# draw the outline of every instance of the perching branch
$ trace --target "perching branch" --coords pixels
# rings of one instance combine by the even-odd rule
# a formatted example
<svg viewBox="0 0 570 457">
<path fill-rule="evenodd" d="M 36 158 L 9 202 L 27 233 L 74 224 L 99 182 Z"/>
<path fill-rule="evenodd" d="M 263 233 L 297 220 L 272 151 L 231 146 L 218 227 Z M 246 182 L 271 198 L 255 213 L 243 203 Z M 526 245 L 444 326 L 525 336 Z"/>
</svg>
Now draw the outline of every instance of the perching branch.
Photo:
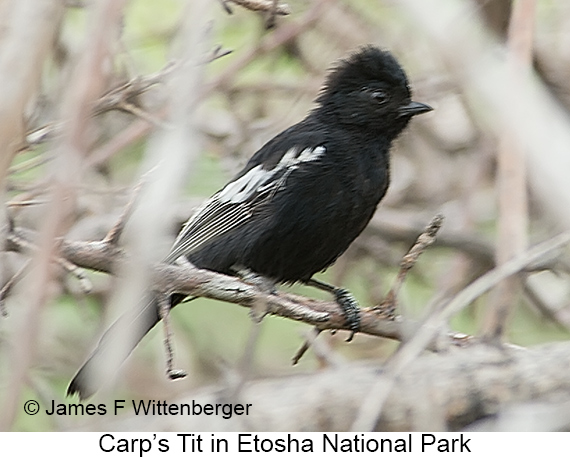
<svg viewBox="0 0 570 457">
<path fill-rule="evenodd" d="M 321 330 L 350 330 L 342 310 L 335 301 L 318 300 L 280 291 L 272 294 L 244 282 L 237 278 L 189 266 L 171 265 L 160 263 L 152 266 L 152 288 L 158 291 L 210 298 L 237 304 L 249 308 L 257 301 L 265 301 L 267 305 L 267 313 L 278 316 L 304 322 Z M 113 274 L 126 259 L 126 254 L 117 244 L 101 241 L 90 242 L 62 240 L 59 244 L 59 255 L 79 267 Z M 402 323 L 400 318 L 390 319 L 380 316 L 372 309 L 361 308 L 361 333 L 370 335 L 395 339 L 400 339 Z M 8 235 L 6 249 L 20 251 L 21 245 L 15 241 L 16 238 L 30 239 L 30 234 L 21 229 L 14 229 L 14 233 Z M 450 341 L 455 344 L 463 344 L 466 337 L 462 334 L 450 334 Z"/>
</svg>

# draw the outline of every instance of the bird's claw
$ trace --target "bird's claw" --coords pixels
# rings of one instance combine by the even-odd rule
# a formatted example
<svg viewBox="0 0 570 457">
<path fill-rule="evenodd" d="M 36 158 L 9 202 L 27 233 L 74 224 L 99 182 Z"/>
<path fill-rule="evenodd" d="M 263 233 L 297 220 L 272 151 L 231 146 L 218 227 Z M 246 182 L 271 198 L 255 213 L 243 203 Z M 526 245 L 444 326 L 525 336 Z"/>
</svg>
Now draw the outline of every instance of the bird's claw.
<svg viewBox="0 0 570 457">
<path fill-rule="evenodd" d="M 340 305 L 346 318 L 346 320 L 350 328 L 351 333 L 346 342 L 350 342 L 360 327 L 360 309 L 356 300 L 347 290 L 338 288 L 334 293 L 336 302 Z"/>
</svg>

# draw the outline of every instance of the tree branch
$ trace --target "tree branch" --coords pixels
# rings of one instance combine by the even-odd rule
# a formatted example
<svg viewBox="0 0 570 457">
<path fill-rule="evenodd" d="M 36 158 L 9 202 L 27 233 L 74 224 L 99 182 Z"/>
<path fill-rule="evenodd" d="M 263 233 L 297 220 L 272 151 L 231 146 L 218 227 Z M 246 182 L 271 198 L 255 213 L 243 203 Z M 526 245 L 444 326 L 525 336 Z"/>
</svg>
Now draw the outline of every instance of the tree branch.
<svg viewBox="0 0 570 457">
<path fill-rule="evenodd" d="M 350 330 L 342 310 L 335 301 L 318 300 L 280 291 L 273 294 L 265 292 L 250 284 L 244 282 L 237 278 L 193 267 L 157 263 L 152 266 L 152 286 L 155 290 L 216 299 L 249 308 L 258 300 L 267 302 L 267 313 L 274 315 L 304 322 L 321 330 Z M 120 270 L 119 265 L 127 260 L 125 252 L 115 244 L 102 241 L 76 241 L 62 240 L 59 245 L 59 255 L 70 262 L 80 267 L 112 274 Z M 389 319 L 380 315 L 373 309 L 362 308 L 360 333 L 394 339 L 400 339 L 403 323 L 402 318 Z M 8 234 L 6 250 L 20 251 L 20 244 L 15 238 L 31 239 L 30 232 L 15 227 L 14 233 Z M 449 334 L 451 343 L 462 345 L 467 341 L 464 334 Z"/>
<path fill-rule="evenodd" d="M 554 406 L 567 405 L 570 398 L 570 344 L 566 342 L 547 345 L 527 350 L 518 348 L 499 348 L 480 344 L 458 351 L 424 355 L 398 377 L 375 428 L 376 431 L 443 430 L 459 430 L 483 418 L 498 417 L 510 408 L 530 403 Z M 384 377 L 382 368 L 376 364 L 352 362 L 313 373 L 275 379 L 253 381 L 245 384 L 237 399 L 231 399 L 229 387 L 221 386 L 193 391 L 170 402 L 209 404 L 237 402 L 252 405 L 248 415 L 224 419 L 220 416 L 155 416 L 151 422 L 144 416 L 137 416 L 133 413 L 113 421 L 92 423 L 89 429 L 123 430 L 248 431 L 318 431 L 325 432 L 349 430 L 356 417 L 359 405 L 370 400 L 369 393 L 371 388 Z M 526 425 L 529 429 L 552 430 L 568 429 L 570 422 L 568 415 L 550 414 L 547 427 L 530 414 Z"/>
</svg>

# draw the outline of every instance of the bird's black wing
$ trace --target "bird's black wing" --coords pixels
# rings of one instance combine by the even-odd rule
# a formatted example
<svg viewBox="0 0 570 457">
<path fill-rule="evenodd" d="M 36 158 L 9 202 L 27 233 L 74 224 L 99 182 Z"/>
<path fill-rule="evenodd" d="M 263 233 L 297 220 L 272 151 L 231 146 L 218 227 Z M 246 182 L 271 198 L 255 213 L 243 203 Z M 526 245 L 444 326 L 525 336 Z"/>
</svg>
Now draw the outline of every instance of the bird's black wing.
<svg viewBox="0 0 570 457">
<path fill-rule="evenodd" d="M 304 147 L 300 146 L 292 146 L 288 149 L 274 150 L 271 157 L 273 164 L 263 160 L 263 154 L 256 154 L 241 173 L 232 181 L 203 204 L 188 221 L 180 232 L 166 260 L 168 262 L 173 262 L 181 256 L 191 254 L 221 236 L 235 229 L 248 221 L 252 216 L 257 208 L 271 200 L 277 191 L 284 186 L 289 174 L 305 163 L 317 161 L 325 152 L 325 147 L 321 145 Z"/>
</svg>

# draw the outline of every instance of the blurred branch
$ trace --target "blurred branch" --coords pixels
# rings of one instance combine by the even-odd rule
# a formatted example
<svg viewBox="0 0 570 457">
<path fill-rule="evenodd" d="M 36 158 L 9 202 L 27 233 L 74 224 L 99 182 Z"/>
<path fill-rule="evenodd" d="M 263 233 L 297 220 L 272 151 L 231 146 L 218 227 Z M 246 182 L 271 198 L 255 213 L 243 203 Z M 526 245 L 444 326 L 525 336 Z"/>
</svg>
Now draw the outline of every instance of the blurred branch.
<svg viewBox="0 0 570 457">
<path fill-rule="evenodd" d="M 222 0 L 222 2 L 231 14 L 231 9 L 229 9 L 228 3 L 233 3 L 241 6 L 247 9 L 252 11 L 267 12 L 274 14 L 283 15 L 287 15 L 291 13 L 289 6 L 285 4 L 267 0 Z"/>
<path fill-rule="evenodd" d="M 167 70 L 165 79 L 166 117 L 169 128 L 156 130 L 147 145 L 144 159 L 140 171 L 148 176 L 141 188 L 138 202 L 124 228 L 122 243 L 129 253 L 116 266 L 117 281 L 108 300 L 108 306 L 119 314 L 125 310 L 125 304 L 131 304 L 130 309 L 135 312 L 143 303 L 142 299 L 152 281 L 152 265 L 163 257 L 170 220 L 167 209 L 184 184 L 188 183 L 189 174 L 201 148 L 200 139 L 197 133 L 197 108 L 203 85 L 205 64 L 215 53 L 210 52 L 212 1 L 208 0 L 185 0 L 182 18 L 172 50 L 178 63 L 171 70 Z M 117 338 L 113 343 L 116 355 L 125 352 L 139 329 L 120 319 L 117 328 Z M 105 378 L 115 373 L 122 361 L 122 357 L 110 357 L 98 361 L 93 367 L 94 372 Z M 156 290 L 170 295 L 172 288 L 162 283 Z M 119 225 L 123 226 L 130 211 L 126 210 Z M 110 235 L 106 240 L 118 240 L 118 235 Z M 117 243 L 103 241 L 112 249 Z M 169 335 L 168 317 L 165 319 L 167 334 Z M 157 78 L 151 78 L 151 82 L 164 77 L 159 73 Z M 169 349 L 170 341 L 165 341 L 165 347 Z M 162 308 L 167 313 L 171 310 Z"/>
<path fill-rule="evenodd" d="M 170 73 L 180 65 L 180 61 L 169 61 L 160 71 L 147 75 L 138 75 L 126 82 L 104 93 L 93 104 L 92 115 L 97 116 L 113 110 L 117 110 L 130 113 L 145 121 L 146 125 L 144 131 L 149 131 L 152 126 L 165 127 L 163 119 L 166 115 L 166 110 L 162 109 L 153 114 L 146 111 L 140 102 L 140 96 L 156 85 L 165 83 Z M 19 149 L 23 150 L 44 142 L 60 133 L 63 129 L 62 123 L 53 122 L 26 133 L 25 145 Z M 212 50 L 200 64 L 208 63 L 230 54 L 231 50 L 224 49 L 220 46 L 216 46 Z M 100 164 L 103 159 L 107 159 L 111 154 L 100 151 L 90 155 L 88 162 L 90 166 Z M 121 143 L 121 147 L 115 149 L 121 150 L 126 144 Z M 10 169 L 11 172 L 22 171 L 19 166 L 17 171 Z M 35 158 L 34 161 L 43 159 Z"/>
<path fill-rule="evenodd" d="M 478 109 L 472 111 L 482 122 L 500 134 L 507 128 L 515 135 L 519 143 L 523 145 L 528 165 L 528 173 L 541 208 L 557 226 L 563 229 L 570 228 L 570 182 L 567 178 L 567 171 L 570 167 L 570 156 L 567 151 L 570 140 L 570 119 L 567 112 L 554 100 L 550 91 L 531 75 L 525 79 L 526 95 L 513 106 L 508 87 L 512 83 L 502 55 L 497 52 L 498 44 L 475 14 L 466 14 L 465 3 L 458 0 L 425 0 L 421 2 L 403 0 L 395 4 L 411 17 L 410 25 L 419 28 L 431 41 L 432 47 L 451 69 L 467 99 Z"/>
<path fill-rule="evenodd" d="M 542 315 L 553 323 L 559 328 L 567 332 L 570 332 L 570 322 L 568 318 L 561 310 L 554 307 L 546 300 L 542 298 L 529 281 L 528 275 L 522 278 L 523 286 L 523 290 L 526 297 L 529 301 Z"/>
<path fill-rule="evenodd" d="M 65 6 L 69 8 L 84 8 L 87 6 L 88 0 L 65 0 Z"/>
<path fill-rule="evenodd" d="M 56 239 L 66 232 L 75 204 L 76 190 L 81 179 L 82 161 L 87 149 L 88 139 L 88 126 L 92 104 L 101 94 L 104 80 L 103 63 L 110 55 L 113 41 L 118 37 L 119 25 L 122 19 L 122 11 L 125 1 L 106 0 L 93 5 L 90 15 L 91 25 L 84 44 L 84 50 L 74 69 L 68 90 L 61 105 L 61 116 L 63 120 L 62 138 L 56 149 L 55 159 L 52 163 L 51 185 L 49 189 L 50 198 L 35 251 L 32 256 L 31 273 L 26 279 L 26 306 L 22 309 L 14 326 L 15 332 L 11 347 L 12 364 L 8 383 L 7 394 L 3 409 L 5 413 L 1 418 L 0 430 L 9 429 L 16 415 L 20 394 L 25 384 L 26 375 L 36 353 L 43 308 L 49 297 L 49 283 L 53 273 L 51 264 L 57 252 Z M 59 264 L 79 275 L 79 270 L 65 260 Z M 42 10 L 43 20 L 53 19 L 52 14 Z M 39 13 L 33 8 L 29 13 L 31 17 L 36 17 Z M 31 27 L 26 23 L 26 30 Z M 14 114 L 20 113 L 15 109 Z"/>
<path fill-rule="evenodd" d="M 132 112 L 132 106 L 140 108 L 140 104 L 138 101 L 138 97 L 155 85 L 164 82 L 164 78 L 176 67 L 176 63 L 171 61 L 163 68 L 157 72 L 144 76 L 137 76 L 123 84 L 103 94 L 97 101 L 93 109 L 93 114 L 96 115 L 112 110 L 117 109 L 125 111 Z"/>
<path fill-rule="evenodd" d="M 353 426 L 353 430 L 373 430 L 376 426 L 386 402 L 394 386 L 399 375 L 403 373 L 430 343 L 446 322 L 454 315 L 504 279 L 516 273 L 550 255 L 570 242 L 570 230 L 529 249 L 517 257 L 481 276 L 450 300 L 433 308 L 434 310 L 413 333 L 412 337 L 402 345 L 398 349 L 386 364 L 385 369 L 386 376 L 373 386 L 369 394 L 370 400 L 362 404 L 357 418 Z"/>
<path fill-rule="evenodd" d="M 209 95 L 213 90 L 230 86 L 230 81 L 234 79 L 239 72 L 257 58 L 295 39 L 301 34 L 315 24 L 329 5 L 334 1 L 332 0 L 316 0 L 312 2 L 311 7 L 299 21 L 288 23 L 280 27 L 270 35 L 266 35 L 257 43 L 248 50 L 244 51 L 239 58 L 235 60 L 218 76 L 214 80 L 207 88 L 204 97 Z"/>
<path fill-rule="evenodd" d="M 528 214 L 526 162 L 522 145 L 515 132 L 507 127 L 500 138 L 498 153 L 497 175 L 498 203 L 497 263 L 501 265 L 522 252 L 528 246 Z M 515 108 L 519 106 L 519 100 L 526 96 L 525 84 L 532 67 L 532 46 L 536 6 L 534 0 L 519 0 L 513 3 L 508 33 L 508 49 L 507 62 L 511 83 L 508 88 L 510 97 L 510 104 Z M 503 338 L 507 320 L 516 304 L 521 288 L 520 280 L 515 276 L 501 282 L 495 291 L 487 311 L 483 332 L 486 338 L 499 341 Z"/>
<path fill-rule="evenodd" d="M 528 402 L 558 403 L 570 397 L 570 378 L 566 375 L 570 370 L 570 343 L 558 343 L 527 350 L 477 345 L 440 354 L 423 355 L 399 375 L 380 417 L 374 427 L 374 431 L 405 431 L 418 430 L 441 431 L 458 430 L 480 419 L 496 415 L 507 407 Z M 378 364 L 347 362 L 313 373 L 275 379 L 246 382 L 235 401 L 227 392 L 232 390 L 223 386 L 194 391 L 172 400 L 172 403 L 189 403 L 210 404 L 236 402 L 254 405 L 245 421 L 242 415 L 223 420 L 220 416 L 156 416 L 152 421 L 134 414 L 108 421 L 104 425 L 105 430 L 124 431 L 135 430 L 146 431 L 168 430 L 205 431 L 317 431 L 324 432 L 348 430 L 358 414 L 358 405 L 371 400 L 370 388 L 386 377 L 384 369 Z M 551 417 L 559 429 L 568 423 L 559 424 Z M 429 417 L 422 416 L 422 411 L 430 411 Z M 355 431 L 363 432 L 368 429 L 362 428 Z"/>
<path fill-rule="evenodd" d="M 333 0 L 316 0 L 312 6 L 298 22 L 284 25 L 269 36 L 265 37 L 250 49 L 241 54 L 241 57 L 233 61 L 223 73 L 214 79 L 214 81 L 205 87 L 200 96 L 202 100 L 218 89 L 229 86 L 231 82 L 239 72 L 257 58 L 294 39 L 313 25 L 319 18 L 327 6 Z M 139 119 L 118 133 L 91 154 L 89 161 L 90 165 L 99 165 L 128 145 L 147 135 L 153 126 L 143 119 Z M 159 114 L 155 112 L 154 116 L 160 118 L 166 114 L 162 110 Z"/>
<path fill-rule="evenodd" d="M 6 308 L 6 299 L 9 294 L 16 283 L 20 280 L 23 275 L 29 268 L 30 262 L 31 264 L 31 259 L 28 259 L 20 268 L 17 272 L 15 272 L 12 276 L 4 285 L 0 291 L 0 316 L 4 318 L 8 317 L 8 312 Z"/>
<path fill-rule="evenodd" d="M 160 114 L 155 116 L 145 111 L 140 104 L 139 97 L 154 85 L 164 83 L 172 71 L 182 63 L 179 61 L 171 61 L 164 66 L 161 70 L 152 74 L 144 76 L 137 76 L 128 81 L 120 86 L 109 91 L 99 98 L 93 110 L 94 115 L 100 114 L 113 110 L 119 110 L 128 112 L 156 126 L 164 127 Z M 224 49 L 220 46 L 216 46 L 204 60 L 203 62 L 193 62 L 194 65 L 200 65 L 212 62 L 231 53 L 233 51 Z"/>
<path fill-rule="evenodd" d="M 24 123 L 26 116 L 25 111 L 27 103 L 37 93 L 42 73 L 44 60 L 51 50 L 64 10 L 61 0 L 4 0 L 0 5 L 0 29 L 2 33 L 0 37 L 0 93 L 0 160 L 0 183 L 4 183 L 8 168 L 24 140 L 25 128 Z"/>
<path fill-rule="evenodd" d="M 422 225 L 414 219 L 404 218 L 395 211 L 388 211 L 385 209 L 380 216 L 379 214 L 373 218 L 363 233 L 364 240 L 368 237 L 378 237 L 387 242 L 396 242 L 413 243 L 418 232 L 422 230 Z M 492 268 L 495 264 L 493 244 L 476 233 L 469 233 L 449 230 L 444 228 L 439 232 L 433 246 L 455 249 L 465 253 L 482 264 L 486 268 Z M 366 249 L 365 242 L 361 243 L 357 238 L 356 242 L 364 249 Z"/>
<path fill-rule="evenodd" d="M 374 217 L 362 234 L 354 243 L 359 249 L 370 250 L 370 238 L 377 238 L 389 243 L 396 242 L 413 243 L 418 232 L 422 230 L 422 225 L 414 220 L 400 217 L 397 211 L 388 212 L 385 208 L 382 214 Z M 453 249 L 464 253 L 480 264 L 480 268 L 487 270 L 496 266 L 493 244 L 478 234 L 448 230 L 444 228 L 439 233 L 433 244 L 436 247 Z M 544 270 L 562 270 L 570 275 L 570 262 L 565 258 L 558 256 L 543 258 L 540 262 L 525 267 L 524 272 L 530 272 Z"/>
</svg>

